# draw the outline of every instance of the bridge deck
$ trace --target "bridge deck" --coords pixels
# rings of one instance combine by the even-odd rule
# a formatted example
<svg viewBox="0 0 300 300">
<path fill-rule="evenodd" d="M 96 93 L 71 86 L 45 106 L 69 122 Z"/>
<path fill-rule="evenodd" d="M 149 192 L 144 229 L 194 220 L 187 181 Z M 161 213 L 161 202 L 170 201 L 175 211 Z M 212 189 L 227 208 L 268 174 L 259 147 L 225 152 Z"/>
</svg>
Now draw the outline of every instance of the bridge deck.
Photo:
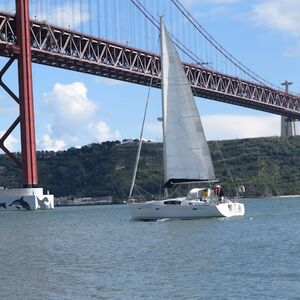
<svg viewBox="0 0 300 300">
<path fill-rule="evenodd" d="M 32 21 L 31 28 L 32 60 L 37 63 L 72 70 L 149 86 L 151 78 L 153 77 L 153 86 L 159 88 L 161 84 L 160 75 L 160 57 L 155 54 L 128 46 L 82 34 L 41 22 Z M 184 64 L 185 70 L 193 89 L 194 95 L 210 99 L 286 116 L 290 118 L 300 119 L 300 97 L 259 84 L 243 80 L 239 78 L 213 71 L 198 65 Z M 12 56 L 18 54 L 18 49 L 16 45 L 15 16 L 0 12 L 0 56 Z"/>
</svg>

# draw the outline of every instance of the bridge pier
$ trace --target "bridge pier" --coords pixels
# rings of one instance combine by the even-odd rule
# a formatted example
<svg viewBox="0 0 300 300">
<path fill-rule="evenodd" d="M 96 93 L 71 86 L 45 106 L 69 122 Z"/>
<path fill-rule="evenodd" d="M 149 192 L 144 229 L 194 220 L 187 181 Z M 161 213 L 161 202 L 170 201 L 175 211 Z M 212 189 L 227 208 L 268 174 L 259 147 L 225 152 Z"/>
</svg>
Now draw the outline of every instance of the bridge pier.
<svg viewBox="0 0 300 300">
<path fill-rule="evenodd" d="M 38 188 L 38 180 L 34 117 L 33 91 L 32 74 L 32 62 L 30 30 L 29 5 L 29 0 L 16 0 L 16 31 L 17 41 L 16 48 L 13 49 L 14 54 L 8 63 L 4 67 L 0 74 L 0 84 L 13 99 L 19 104 L 20 110 L 20 115 L 0 139 L 0 147 L 22 170 L 23 180 L 23 188 L 19 189 L 0 189 L 0 209 L 7 209 L 11 208 L 20 209 L 49 209 L 53 208 L 53 195 L 43 195 L 43 188 Z M 12 63 L 15 57 L 18 59 L 18 71 L 19 97 L 13 94 L 9 88 L 2 82 L 2 76 Z M 20 123 L 21 135 L 21 162 L 4 146 L 4 142 L 11 132 L 14 130 L 18 123 Z"/>
<path fill-rule="evenodd" d="M 296 121 L 293 119 L 286 117 L 282 116 L 281 119 L 281 137 L 288 137 L 297 135 L 296 125 Z"/>
<path fill-rule="evenodd" d="M 281 116 L 281 137 L 288 137 L 297 135 L 296 126 L 296 122 L 294 119 L 283 116 Z M 292 82 L 288 82 L 286 79 L 281 85 L 283 85 L 285 88 L 285 92 L 288 93 L 289 91 L 289 86 L 293 84 Z"/>
</svg>

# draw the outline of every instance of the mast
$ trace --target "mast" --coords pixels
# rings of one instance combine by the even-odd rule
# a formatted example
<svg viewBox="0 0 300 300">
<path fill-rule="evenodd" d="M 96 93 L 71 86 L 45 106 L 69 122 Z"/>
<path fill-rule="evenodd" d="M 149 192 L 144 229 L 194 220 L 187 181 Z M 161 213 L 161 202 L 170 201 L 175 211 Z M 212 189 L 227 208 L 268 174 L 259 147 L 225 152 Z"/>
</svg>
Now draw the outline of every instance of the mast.
<svg viewBox="0 0 300 300">
<path fill-rule="evenodd" d="M 140 135 L 138 147 L 135 163 L 135 165 L 132 179 L 128 200 L 130 200 L 133 190 L 135 183 L 138 166 L 139 162 L 140 156 L 141 151 L 143 134 L 145 121 L 146 119 L 148 105 L 150 93 L 150 89 L 152 84 L 152 80 L 151 78 L 151 83 L 148 92 L 148 94 L 146 103 L 143 117 L 143 121 L 141 130 Z"/>
</svg>

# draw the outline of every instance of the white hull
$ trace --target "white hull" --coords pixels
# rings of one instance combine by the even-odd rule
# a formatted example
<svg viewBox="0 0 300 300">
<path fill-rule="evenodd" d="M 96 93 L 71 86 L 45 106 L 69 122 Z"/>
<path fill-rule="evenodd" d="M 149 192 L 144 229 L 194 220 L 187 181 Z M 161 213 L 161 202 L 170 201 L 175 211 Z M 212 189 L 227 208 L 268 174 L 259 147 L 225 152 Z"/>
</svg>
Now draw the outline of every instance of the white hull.
<svg viewBox="0 0 300 300">
<path fill-rule="evenodd" d="M 190 204 L 186 201 L 181 201 L 184 202 L 180 205 L 172 204 L 164 204 L 164 200 L 160 201 L 151 201 L 143 203 L 130 203 L 129 205 L 131 218 L 134 220 L 153 220 L 169 218 L 182 219 L 192 219 L 214 217 L 224 217 L 243 216 L 245 212 L 244 204 L 236 202 L 229 201 L 225 203 L 215 204 L 211 203 L 207 203 L 200 201 Z"/>
</svg>

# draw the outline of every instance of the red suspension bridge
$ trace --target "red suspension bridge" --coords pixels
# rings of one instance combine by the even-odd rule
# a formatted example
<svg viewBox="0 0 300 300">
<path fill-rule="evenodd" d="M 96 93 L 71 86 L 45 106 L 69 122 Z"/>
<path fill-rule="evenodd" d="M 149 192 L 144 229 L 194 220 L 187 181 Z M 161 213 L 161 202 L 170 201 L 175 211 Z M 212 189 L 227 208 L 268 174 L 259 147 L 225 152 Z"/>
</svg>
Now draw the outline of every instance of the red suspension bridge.
<svg viewBox="0 0 300 300">
<path fill-rule="evenodd" d="M 36 157 L 31 66 L 31 62 L 62 68 L 149 86 L 151 81 L 154 87 L 160 88 L 160 56 L 153 51 L 136 46 L 126 39 L 123 43 L 114 41 L 107 38 L 100 38 L 101 28 L 106 26 L 100 24 L 100 8 L 94 9 L 90 1 L 65 1 L 72 13 L 69 21 L 70 25 L 63 24 L 57 25 L 49 21 L 41 21 L 44 17 L 38 18 L 37 14 L 38 8 L 36 3 L 32 3 L 30 20 L 29 0 L 16 0 L 15 13 L 0 12 L 0 55 L 10 58 L 0 73 L 0 84 L 4 89 L 20 106 L 20 114 L 0 140 L 0 147 L 23 169 L 23 185 L 31 187 L 38 184 Z M 171 4 L 184 18 L 188 19 L 194 30 L 210 43 L 212 47 L 230 63 L 247 77 L 232 75 L 207 64 L 207 59 L 202 59 L 186 48 L 190 48 L 179 40 L 178 35 L 173 35 L 177 45 L 190 60 L 184 66 L 195 95 L 206 98 L 281 115 L 291 120 L 300 119 L 300 97 L 274 87 L 243 65 L 218 44 L 192 17 L 177 0 L 169 0 Z M 157 28 L 157 22 L 150 9 L 140 1 L 134 0 L 127 0 L 147 24 L 145 28 L 145 41 L 149 43 L 150 26 Z M 4 142 L 20 122 L 21 130 L 22 160 L 20 161 L 5 147 Z M 19 96 L 16 96 L 1 79 L 14 60 L 18 60 L 19 86 Z M 98 37 L 93 33 L 94 22 L 88 22 L 89 33 L 85 33 L 85 28 L 75 28 L 75 22 L 76 8 L 83 12 L 84 2 L 87 6 L 88 16 L 81 14 L 81 18 L 87 18 L 92 19 L 95 15 L 94 10 L 98 11 Z M 48 10 L 45 3 L 43 10 Z M 100 5 L 98 0 L 95 5 Z"/>
</svg>

